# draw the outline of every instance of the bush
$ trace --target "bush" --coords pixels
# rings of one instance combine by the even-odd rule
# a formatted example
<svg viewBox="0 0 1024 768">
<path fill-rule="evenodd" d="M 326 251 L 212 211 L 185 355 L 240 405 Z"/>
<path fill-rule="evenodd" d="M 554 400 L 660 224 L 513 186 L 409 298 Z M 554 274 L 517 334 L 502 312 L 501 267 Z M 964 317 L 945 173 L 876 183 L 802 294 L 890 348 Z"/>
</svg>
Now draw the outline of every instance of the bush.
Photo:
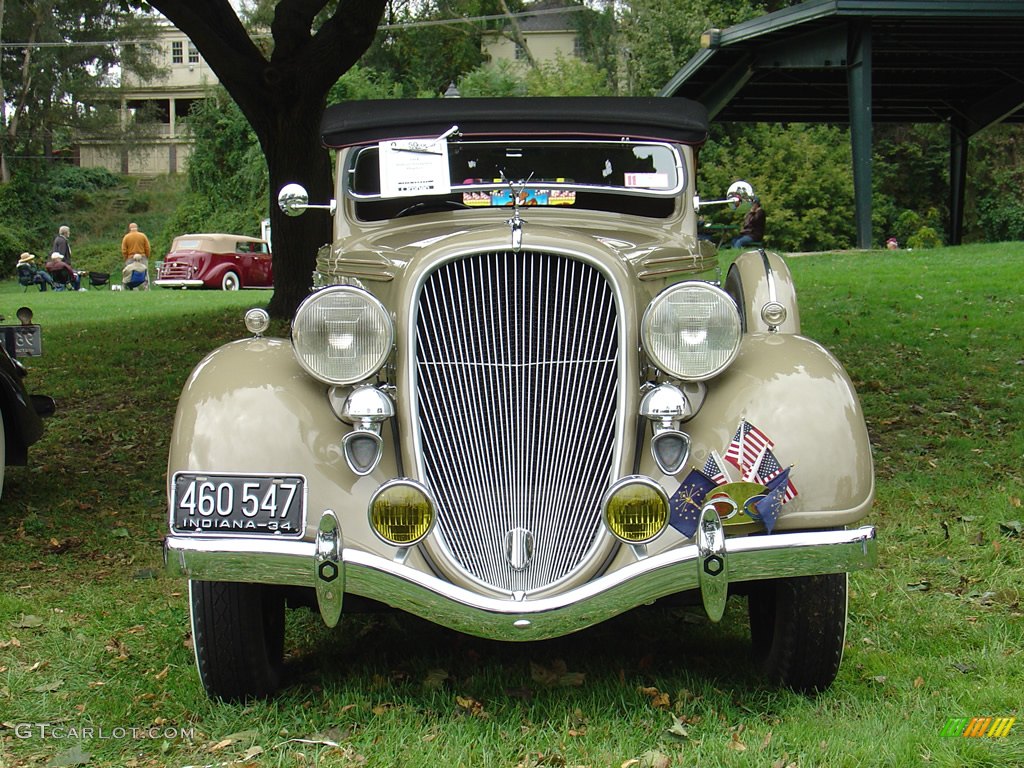
<svg viewBox="0 0 1024 768">
<path fill-rule="evenodd" d="M 922 226 L 914 234 L 907 238 L 906 242 L 908 247 L 914 249 L 922 249 L 937 248 L 943 246 L 943 240 L 941 236 L 933 227 L 927 226 Z"/>
</svg>

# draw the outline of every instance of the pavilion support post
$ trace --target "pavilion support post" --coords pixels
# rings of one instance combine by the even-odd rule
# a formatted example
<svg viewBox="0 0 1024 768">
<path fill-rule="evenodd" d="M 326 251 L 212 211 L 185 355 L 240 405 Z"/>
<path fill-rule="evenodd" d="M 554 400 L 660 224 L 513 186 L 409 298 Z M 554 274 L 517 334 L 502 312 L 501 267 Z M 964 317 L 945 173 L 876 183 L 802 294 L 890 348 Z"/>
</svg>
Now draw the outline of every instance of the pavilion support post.
<svg viewBox="0 0 1024 768">
<path fill-rule="evenodd" d="M 967 175 L 967 162 L 969 139 L 968 127 L 963 119 L 955 117 L 950 121 L 950 164 L 949 168 L 950 186 L 950 215 L 948 237 L 950 245 L 958 245 L 962 244 L 965 192 L 965 187 Z"/>
<path fill-rule="evenodd" d="M 872 42 L 870 23 L 851 22 L 848 29 L 848 60 L 847 72 L 849 99 L 851 143 L 853 164 L 857 248 L 868 249 L 872 247 Z"/>
</svg>

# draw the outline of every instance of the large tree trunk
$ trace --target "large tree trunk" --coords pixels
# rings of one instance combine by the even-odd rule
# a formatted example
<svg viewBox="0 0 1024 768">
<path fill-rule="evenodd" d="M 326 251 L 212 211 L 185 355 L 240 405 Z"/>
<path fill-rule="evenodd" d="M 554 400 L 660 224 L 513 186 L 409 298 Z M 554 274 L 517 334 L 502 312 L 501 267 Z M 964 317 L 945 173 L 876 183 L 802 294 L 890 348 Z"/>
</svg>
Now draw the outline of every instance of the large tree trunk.
<svg viewBox="0 0 1024 768">
<path fill-rule="evenodd" d="M 269 61 L 250 39 L 227 0 L 154 0 L 150 2 L 191 39 L 250 123 L 259 140 L 268 164 L 275 287 L 269 310 L 274 317 L 289 317 L 308 292 L 317 248 L 331 240 L 331 220 L 324 212 L 311 211 L 299 219 L 284 216 L 275 205 L 278 189 L 292 180 L 305 186 L 313 203 L 326 203 L 332 195 L 330 156 L 320 143 L 319 124 L 328 90 L 362 55 L 372 42 L 386 0 L 340 0 L 335 10 L 313 36 L 311 29 L 315 16 L 328 4 L 326 0 L 277 0 L 272 28 L 274 48 Z"/>
<path fill-rule="evenodd" d="M 320 246 L 332 240 L 332 219 L 327 211 L 311 210 L 299 217 L 286 216 L 276 203 L 277 192 L 285 183 L 298 182 L 308 190 L 311 203 L 325 204 L 334 196 L 329 152 L 320 146 L 319 128 L 321 109 L 302 108 L 286 113 L 276 113 L 275 117 L 287 123 L 277 140 L 264 147 L 269 173 L 271 200 L 270 206 L 275 284 L 274 294 L 267 310 L 275 317 L 289 317 L 297 306 L 309 292 L 316 253 Z"/>
</svg>

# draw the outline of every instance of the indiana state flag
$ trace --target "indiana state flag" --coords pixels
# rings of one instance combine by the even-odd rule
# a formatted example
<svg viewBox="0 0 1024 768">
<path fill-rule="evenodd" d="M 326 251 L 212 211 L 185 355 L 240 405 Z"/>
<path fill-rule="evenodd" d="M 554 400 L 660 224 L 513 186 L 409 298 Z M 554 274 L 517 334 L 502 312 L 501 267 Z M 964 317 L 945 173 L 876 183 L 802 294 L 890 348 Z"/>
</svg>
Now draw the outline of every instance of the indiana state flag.
<svg viewBox="0 0 1024 768">
<path fill-rule="evenodd" d="M 672 527 L 688 538 L 693 536 L 696 530 L 704 500 L 708 492 L 716 487 L 716 483 L 697 469 L 693 469 L 682 481 L 674 494 L 669 498 L 669 508 L 670 512 L 669 523 Z"/>
<path fill-rule="evenodd" d="M 772 532 L 779 512 L 789 493 L 789 475 L 791 467 L 780 472 L 769 482 L 765 484 L 767 491 L 763 498 L 753 504 L 753 510 L 755 514 L 751 515 L 763 523 L 768 533 Z"/>
</svg>

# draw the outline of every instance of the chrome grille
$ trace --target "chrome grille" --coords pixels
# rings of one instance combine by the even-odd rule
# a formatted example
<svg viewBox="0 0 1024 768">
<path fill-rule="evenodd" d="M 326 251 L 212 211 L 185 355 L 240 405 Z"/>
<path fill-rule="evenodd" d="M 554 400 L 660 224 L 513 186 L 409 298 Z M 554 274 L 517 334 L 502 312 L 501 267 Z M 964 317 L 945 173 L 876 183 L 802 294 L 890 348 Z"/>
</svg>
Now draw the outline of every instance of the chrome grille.
<svg viewBox="0 0 1024 768">
<path fill-rule="evenodd" d="M 426 278 L 419 298 L 415 358 L 419 466 L 439 505 L 438 533 L 452 560 L 474 579 L 508 593 L 537 591 L 575 571 L 595 545 L 600 527 L 600 500 L 614 473 L 618 400 L 618 329 L 615 296 L 606 278 L 592 266 L 558 255 L 525 252 L 477 254 L 444 264 Z"/>
</svg>

